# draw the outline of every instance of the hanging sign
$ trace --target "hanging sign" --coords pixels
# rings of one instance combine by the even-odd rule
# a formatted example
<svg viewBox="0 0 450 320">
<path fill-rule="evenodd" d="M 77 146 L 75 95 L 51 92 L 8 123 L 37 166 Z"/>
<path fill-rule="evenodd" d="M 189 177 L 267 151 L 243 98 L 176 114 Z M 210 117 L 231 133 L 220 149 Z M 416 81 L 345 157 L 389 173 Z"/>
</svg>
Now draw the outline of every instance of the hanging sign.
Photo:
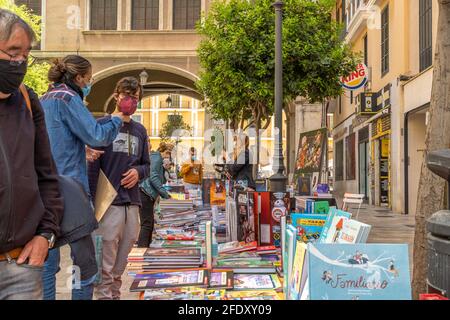
<svg viewBox="0 0 450 320">
<path fill-rule="evenodd" d="M 342 77 L 341 78 L 341 83 L 344 88 L 348 90 L 353 91 L 357 90 L 365 86 L 368 81 L 368 69 L 366 65 L 362 63 L 357 65 L 357 67 L 355 71 L 351 72 L 348 76 Z"/>
</svg>

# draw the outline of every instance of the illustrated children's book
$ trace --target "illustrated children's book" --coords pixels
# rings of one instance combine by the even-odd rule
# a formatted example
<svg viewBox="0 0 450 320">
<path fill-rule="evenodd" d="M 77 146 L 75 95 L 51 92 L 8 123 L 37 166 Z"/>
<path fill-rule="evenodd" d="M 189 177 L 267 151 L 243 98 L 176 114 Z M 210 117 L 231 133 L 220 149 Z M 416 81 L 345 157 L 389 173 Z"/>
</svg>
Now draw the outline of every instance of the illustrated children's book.
<svg viewBox="0 0 450 320">
<path fill-rule="evenodd" d="M 274 290 L 254 290 L 250 291 L 230 291 L 226 293 L 226 296 L 227 300 L 280 300 L 278 293 Z"/>
<path fill-rule="evenodd" d="M 234 282 L 233 273 L 231 270 L 212 270 L 210 274 L 210 278 L 208 288 L 215 289 L 232 289 L 233 287 L 233 280 Z"/>
<path fill-rule="evenodd" d="M 263 290 L 278 289 L 282 286 L 276 274 L 234 274 L 234 290 Z"/>
<path fill-rule="evenodd" d="M 292 214 L 291 217 L 292 221 L 292 225 L 296 228 L 297 232 L 297 239 L 298 239 L 306 243 L 312 242 L 313 243 L 317 241 L 320 237 L 324 225 L 327 217 L 326 215 L 318 214 Z"/>
<path fill-rule="evenodd" d="M 330 210 L 324 225 L 320 236 L 319 243 L 335 243 L 339 232 L 343 227 L 343 222 L 351 218 L 351 213 L 347 212 L 333 208 Z"/>
<path fill-rule="evenodd" d="M 340 243 L 343 244 L 347 243 L 351 244 L 358 243 L 365 243 L 367 240 L 371 227 L 371 226 L 360 222 L 355 220 L 350 220 L 343 221 L 343 225 L 337 236 L 336 243 Z"/>
<path fill-rule="evenodd" d="M 191 271 L 182 271 L 166 272 L 154 273 L 145 275 L 145 279 L 136 278 L 133 282 L 130 288 L 130 292 L 137 292 L 144 291 L 148 289 L 161 288 L 173 287 L 194 286 L 204 287 L 208 286 L 209 282 L 209 272 L 206 270 L 193 270 Z"/>
<path fill-rule="evenodd" d="M 308 244 L 309 270 L 309 292 L 311 300 L 411 300 L 411 290 L 409 264 L 408 245 L 402 244 Z"/>
</svg>

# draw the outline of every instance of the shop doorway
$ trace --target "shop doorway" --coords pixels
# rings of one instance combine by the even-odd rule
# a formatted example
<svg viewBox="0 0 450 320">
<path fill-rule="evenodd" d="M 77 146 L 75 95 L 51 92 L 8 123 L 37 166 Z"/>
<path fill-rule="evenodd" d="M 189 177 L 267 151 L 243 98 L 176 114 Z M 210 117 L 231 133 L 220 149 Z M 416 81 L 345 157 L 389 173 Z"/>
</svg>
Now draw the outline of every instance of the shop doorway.
<svg viewBox="0 0 450 320">
<path fill-rule="evenodd" d="M 365 200 L 368 200 L 369 192 L 369 186 L 368 188 L 369 180 L 369 145 L 368 141 L 364 141 L 359 143 L 359 194 L 364 194 L 365 196 Z"/>
<path fill-rule="evenodd" d="M 369 129 L 370 128 L 366 127 L 358 131 L 358 139 L 359 143 L 358 148 L 358 157 L 359 161 L 358 165 L 359 171 L 359 194 L 364 194 L 365 200 L 369 200 L 369 190 L 370 172 L 369 168 L 370 164 L 370 152 L 369 133 Z"/>
</svg>

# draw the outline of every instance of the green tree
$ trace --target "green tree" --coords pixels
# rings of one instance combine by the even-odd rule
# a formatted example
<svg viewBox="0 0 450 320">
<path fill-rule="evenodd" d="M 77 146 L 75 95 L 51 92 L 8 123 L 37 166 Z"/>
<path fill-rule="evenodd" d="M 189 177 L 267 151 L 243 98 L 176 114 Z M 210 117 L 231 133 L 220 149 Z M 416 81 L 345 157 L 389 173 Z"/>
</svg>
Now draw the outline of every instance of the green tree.
<svg viewBox="0 0 450 320">
<path fill-rule="evenodd" d="M 47 77 L 50 66 L 47 62 L 42 62 L 40 63 L 35 63 L 28 67 L 27 75 L 24 80 L 24 83 L 35 91 L 39 95 L 41 95 L 47 91 L 48 86 L 49 82 Z M 31 26 L 36 35 L 36 42 L 40 41 L 41 37 L 41 17 L 32 13 L 25 5 L 18 6 L 14 4 L 14 2 L 10 0 L 0 0 L 0 8 L 4 8 L 13 12 L 19 16 Z"/>
<path fill-rule="evenodd" d="M 182 141 L 178 139 L 182 136 L 185 136 L 186 133 L 190 133 L 192 129 L 188 124 L 184 122 L 183 116 L 175 111 L 175 113 L 168 116 L 167 121 L 163 123 L 162 127 L 159 134 L 160 137 L 163 142 L 174 142 L 172 138 L 177 138 L 176 144 Z"/>
<path fill-rule="evenodd" d="M 227 120 L 232 129 L 244 128 L 254 125 L 257 135 L 260 129 L 267 129 L 274 111 L 275 37 L 275 14 L 272 6 L 273 0 L 215 0 L 206 16 L 197 28 L 203 38 L 198 49 L 199 58 L 202 69 L 197 86 L 207 99 L 207 108 L 214 118 Z M 306 97 L 311 103 L 320 102 L 329 97 L 336 97 L 342 93 L 339 77 L 349 74 L 356 66 L 358 58 L 340 38 L 342 27 L 330 19 L 335 1 L 327 0 L 286 0 L 283 15 L 283 91 L 285 107 L 298 96 Z M 259 151 L 259 134 L 257 139 Z"/>
</svg>

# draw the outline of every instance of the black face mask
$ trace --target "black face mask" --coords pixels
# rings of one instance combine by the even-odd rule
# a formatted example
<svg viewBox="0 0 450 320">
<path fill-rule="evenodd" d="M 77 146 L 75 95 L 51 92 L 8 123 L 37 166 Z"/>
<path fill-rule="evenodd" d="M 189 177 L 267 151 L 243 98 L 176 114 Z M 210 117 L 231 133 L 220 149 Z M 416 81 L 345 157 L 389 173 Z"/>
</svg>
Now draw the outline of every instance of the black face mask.
<svg viewBox="0 0 450 320">
<path fill-rule="evenodd" d="M 10 94 L 17 90 L 22 82 L 24 78 L 27 71 L 27 63 L 25 62 L 18 66 L 12 66 L 8 60 L 0 60 L 0 92 L 6 94 Z"/>
</svg>

